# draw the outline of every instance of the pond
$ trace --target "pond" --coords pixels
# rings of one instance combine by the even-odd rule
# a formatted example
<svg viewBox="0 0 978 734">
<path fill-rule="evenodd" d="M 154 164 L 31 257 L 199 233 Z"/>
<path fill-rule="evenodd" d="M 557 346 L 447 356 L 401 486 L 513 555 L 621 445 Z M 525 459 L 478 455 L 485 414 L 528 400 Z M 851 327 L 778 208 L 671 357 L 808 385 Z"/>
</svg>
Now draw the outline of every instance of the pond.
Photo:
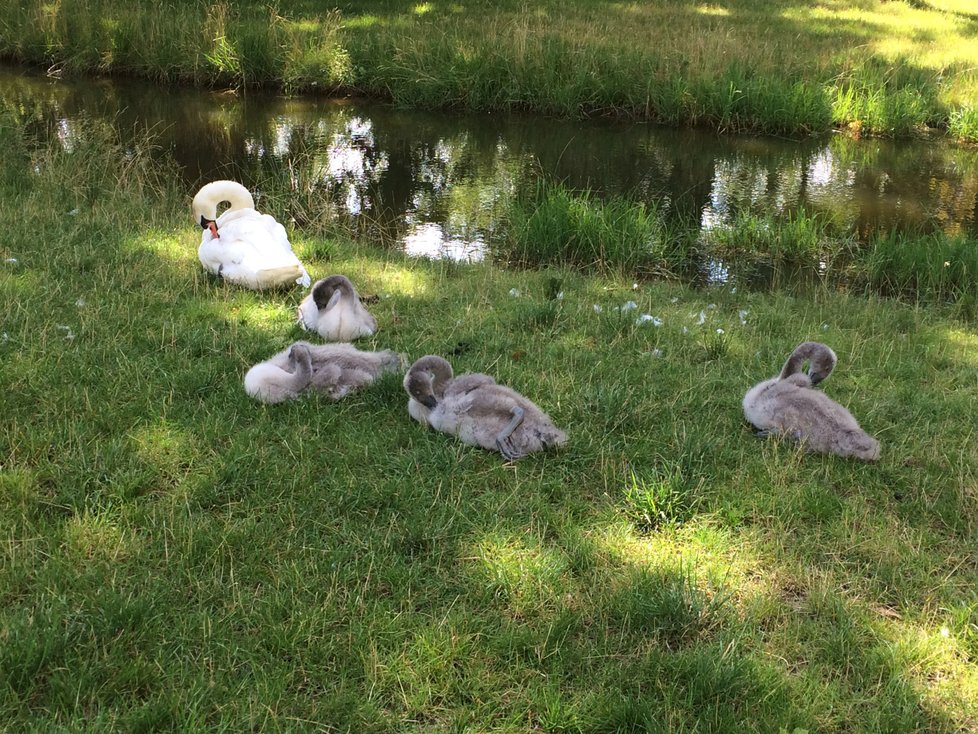
<svg viewBox="0 0 978 734">
<path fill-rule="evenodd" d="M 562 121 L 519 115 L 466 115 L 398 110 L 376 102 L 282 97 L 278 95 L 165 88 L 134 80 L 59 80 L 10 66 L 0 67 L 0 98 L 34 111 L 67 146 L 82 118 L 106 121 L 125 135 L 149 128 L 180 165 L 189 195 L 209 179 L 233 177 L 250 186 L 271 170 L 313 184 L 329 204 L 332 216 L 354 223 L 368 223 L 410 254 L 475 260 L 483 257 L 492 243 L 492 204 L 543 175 L 600 196 L 614 194 L 654 204 L 668 216 L 704 228 L 720 227 L 739 212 L 786 214 L 799 209 L 828 215 L 863 239 L 878 229 L 940 230 L 948 234 L 978 233 L 978 149 L 933 141 L 856 140 L 841 134 L 802 140 L 722 135 L 706 131 L 598 121 Z M 727 278 L 730 270 L 713 263 L 706 278 Z"/>
</svg>

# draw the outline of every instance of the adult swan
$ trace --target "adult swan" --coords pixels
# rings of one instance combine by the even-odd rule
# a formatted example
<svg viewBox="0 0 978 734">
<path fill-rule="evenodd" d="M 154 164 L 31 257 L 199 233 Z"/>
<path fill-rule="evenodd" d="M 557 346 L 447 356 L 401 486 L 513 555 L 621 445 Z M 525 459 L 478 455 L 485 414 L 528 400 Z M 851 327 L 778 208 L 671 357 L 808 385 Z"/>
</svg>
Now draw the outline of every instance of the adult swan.
<svg viewBox="0 0 978 734">
<path fill-rule="evenodd" d="M 254 289 L 265 289 L 297 284 L 308 286 L 312 281 L 293 251 L 284 227 L 271 216 L 256 211 L 253 197 L 245 187 L 235 181 L 221 180 L 206 184 L 195 195 L 192 206 L 193 217 L 203 230 L 198 256 L 205 269 L 235 284 Z M 219 218 L 216 209 L 224 201 L 230 206 Z"/>
</svg>

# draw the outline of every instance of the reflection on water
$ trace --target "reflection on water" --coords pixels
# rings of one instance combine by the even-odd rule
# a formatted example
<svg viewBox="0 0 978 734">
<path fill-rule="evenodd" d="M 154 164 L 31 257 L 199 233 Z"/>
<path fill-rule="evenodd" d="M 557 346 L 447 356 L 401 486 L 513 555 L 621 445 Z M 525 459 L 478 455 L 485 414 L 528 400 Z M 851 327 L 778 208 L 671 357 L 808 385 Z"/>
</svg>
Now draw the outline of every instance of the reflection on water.
<svg viewBox="0 0 978 734">
<path fill-rule="evenodd" d="M 287 99 L 271 95 L 216 93 L 182 89 L 161 89 L 142 82 L 56 81 L 0 66 L 0 100 L 36 111 L 67 148 L 75 144 L 79 117 L 107 120 L 121 131 L 153 128 L 183 169 L 188 195 L 205 181 L 234 176 L 251 188 L 269 176 L 286 177 L 291 190 L 319 203 L 328 216 L 393 234 L 409 254 L 479 260 L 491 250 L 502 203 L 542 172 L 575 187 L 654 203 L 669 216 L 707 228 L 724 226 L 740 213 L 787 213 L 801 208 L 831 216 L 863 239 L 878 228 L 937 228 L 949 234 L 978 231 L 978 150 L 945 144 L 852 139 L 840 135 L 803 141 L 717 135 L 704 131 L 662 129 L 643 124 L 582 123 L 503 115 L 465 116 L 393 110 L 382 105 L 344 100 Z M 731 276 L 727 263 L 708 263 L 706 278 L 722 282 Z M 296 216 L 296 226 L 304 226 L 313 213 Z"/>
</svg>

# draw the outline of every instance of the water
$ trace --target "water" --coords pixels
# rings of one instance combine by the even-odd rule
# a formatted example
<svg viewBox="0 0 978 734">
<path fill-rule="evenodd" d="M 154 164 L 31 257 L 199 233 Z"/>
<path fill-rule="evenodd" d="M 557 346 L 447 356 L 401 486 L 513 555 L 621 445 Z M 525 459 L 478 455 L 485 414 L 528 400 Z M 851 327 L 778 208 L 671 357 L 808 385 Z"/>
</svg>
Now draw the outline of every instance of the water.
<svg viewBox="0 0 978 734">
<path fill-rule="evenodd" d="M 181 166 L 189 196 L 210 179 L 232 177 L 249 186 L 273 169 L 328 203 L 329 216 L 355 223 L 367 222 L 411 254 L 474 260 L 484 258 L 492 241 L 494 206 L 544 173 L 575 187 L 656 203 L 667 215 L 705 228 L 722 226 L 739 212 L 786 213 L 799 209 L 828 214 L 863 238 L 880 228 L 908 228 L 978 234 L 978 149 L 933 141 L 856 140 L 840 135 L 798 141 L 767 137 L 721 136 L 702 130 L 676 130 L 643 124 L 561 121 L 518 115 L 463 115 L 396 110 L 381 104 L 357 100 L 290 99 L 271 94 L 217 92 L 161 88 L 141 81 L 57 80 L 9 67 L 0 67 L 0 99 L 37 111 L 67 146 L 82 118 L 107 121 L 125 134 L 151 127 Z M 705 279 L 715 281 L 730 278 L 729 264 L 713 262 L 707 265 Z"/>
</svg>

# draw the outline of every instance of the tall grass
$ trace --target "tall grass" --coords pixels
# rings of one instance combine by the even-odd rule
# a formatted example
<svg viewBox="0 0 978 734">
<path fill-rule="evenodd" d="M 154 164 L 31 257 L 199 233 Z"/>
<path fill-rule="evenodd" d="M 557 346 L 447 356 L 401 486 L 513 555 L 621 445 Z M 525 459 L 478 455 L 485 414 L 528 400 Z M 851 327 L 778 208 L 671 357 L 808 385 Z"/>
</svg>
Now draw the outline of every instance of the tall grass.
<svg viewBox="0 0 978 734">
<path fill-rule="evenodd" d="M 665 274 L 684 260 L 683 240 L 652 206 L 617 197 L 602 199 L 587 191 L 573 191 L 562 185 L 542 179 L 535 187 L 525 189 L 512 200 L 506 213 L 503 239 L 493 247 L 494 254 L 509 260 L 529 265 L 562 264 L 593 271 L 610 269 L 644 275 Z"/>
<path fill-rule="evenodd" d="M 61 0 L 56 3 L 8 3 L 3 10 L 2 25 L 3 55 L 29 63 L 50 65 L 60 73 L 85 72 L 118 72 L 136 74 L 158 81 L 233 86 L 276 83 L 288 89 L 311 89 L 334 90 L 351 82 L 349 57 L 338 42 L 339 16 L 328 11 L 302 23 L 287 19 L 268 6 L 214 3 L 195 0 L 175 6 L 160 4 L 120 4 L 107 0 Z"/>
<path fill-rule="evenodd" d="M 973 307 L 978 301 L 978 242 L 973 237 L 963 236 L 950 237 L 941 233 L 929 235 L 913 235 L 895 232 L 889 232 L 874 236 L 869 243 L 865 259 L 866 277 L 873 287 L 886 294 L 944 301 L 960 301 Z"/>
<path fill-rule="evenodd" d="M 235 4 L 199 0 L 171 5 L 122 3 L 117 0 L 64 0 L 54 3 L 8 0 L 0 5 L 0 55 L 65 71 L 136 73 L 157 80 L 240 86 L 277 85 L 293 91 L 348 90 L 389 98 L 402 105 L 462 108 L 487 111 L 521 109 L 562 116 L 606 116 L 778 134 L 807 134 L 841 126 L 864 134 L 913 135 L 924 126 L 951 127 L 954 135 L 975 140 L 967 115 L 978 97 L 977 46 L 969 0 L 945 0 L 941 5 L 877 1 L 815 6 L 795 0 L 780 0 L 762 5 L 741 0 L 718 6 L 662 1 L 633 4 L 558 3 L 553 0 L 457 6 L 377 0 L 343 3 L 329 11 L 298 0 L 270 5 L 253 0 Z"/>
<path fill-rule="evenodd" d="M 850 254 L 854 247 L 853 239 L 833 225 L 829 218 L 800 211 L 782 215 L 760 214 L 739 210 L 730 221 L 705 229 L 701 235 L 706 250 L 714 256 L 726 259 L 761 259 L 776 265 L 809 265 L 824 272 L 830 270 L 834 261 L 841 256 Z"/>
</svg>

